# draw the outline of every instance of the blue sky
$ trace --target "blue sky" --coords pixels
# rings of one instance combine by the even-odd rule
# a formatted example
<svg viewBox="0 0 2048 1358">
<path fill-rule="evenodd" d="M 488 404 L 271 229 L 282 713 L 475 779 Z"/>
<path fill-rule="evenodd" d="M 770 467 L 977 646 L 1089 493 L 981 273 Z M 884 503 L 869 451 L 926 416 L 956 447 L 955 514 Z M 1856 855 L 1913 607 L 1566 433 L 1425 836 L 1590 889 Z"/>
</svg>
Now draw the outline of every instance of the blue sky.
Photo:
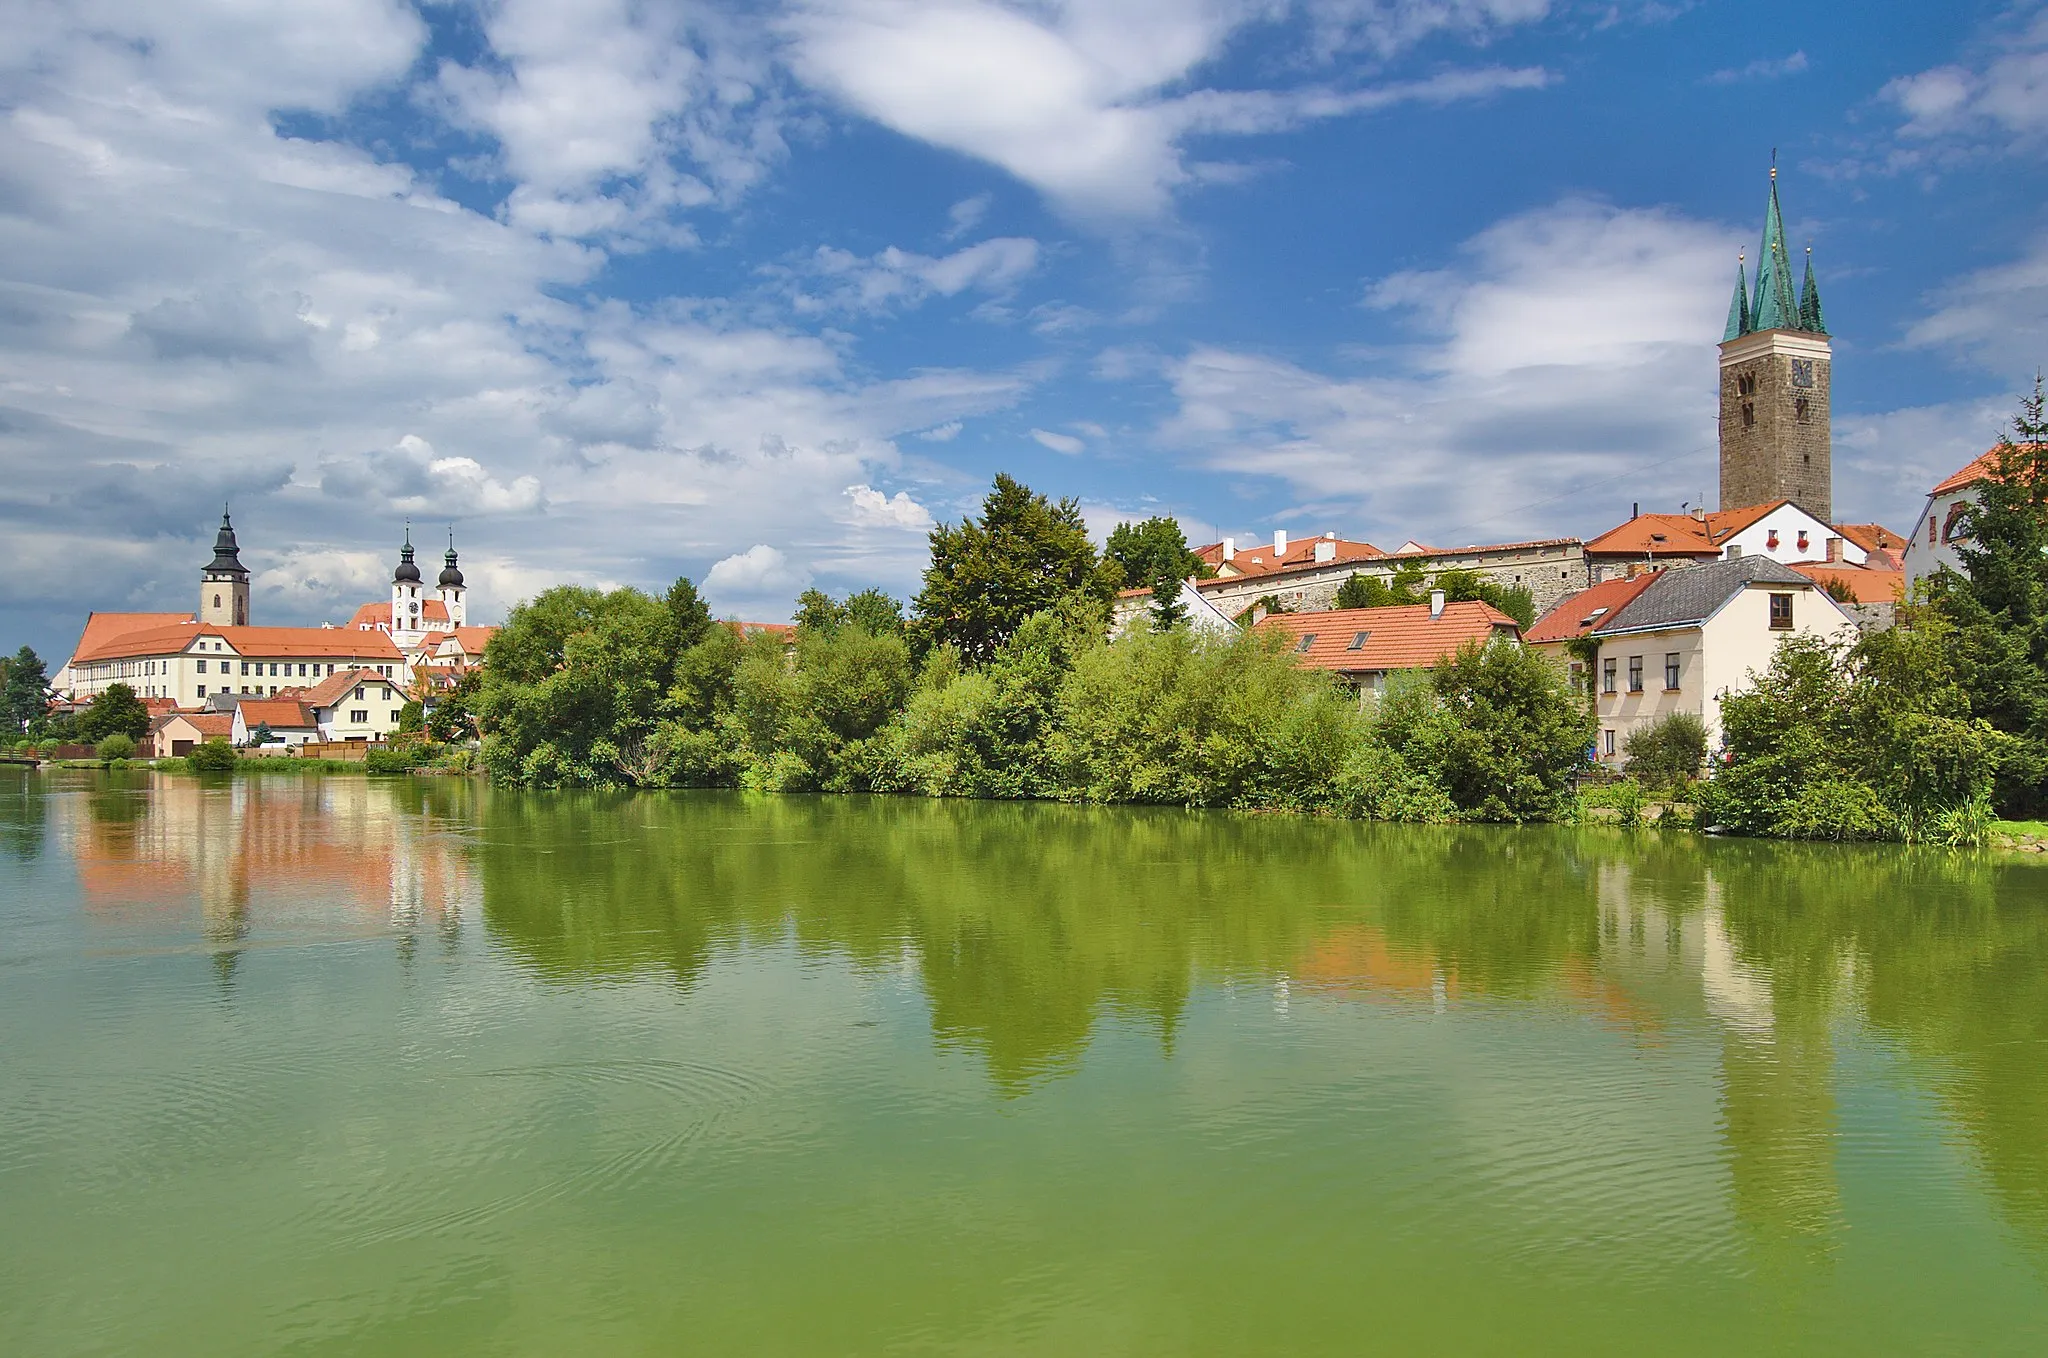
<svg viewBox="0 0 2048 1358">
<path fill-rule="evenodd" d="M 321 621 L 382 593 L 404 519 L 433 546 L 451 521 L 485 617 L 558 580 L 656 585 L 687 572 L 730 614 L 782 618 L 801 587 L 914 589 L 930 522 L 967 513 L 998 469 L 1082 502 L 1092 525 L 1168 511 L 1198 540 L 1331 530 L 1390 546 L 1598 532 L 1629 512 L 1714 495 L 1714 358 L 1738 249 L 1755 252 L 1774 147 L 1792 236 L 1812 246 L 1836 342 L 1836 510 L 1908 528 L 1925 486 L 1986 446 L 2048 350 L 2048 18 L 2040 4 L 1810 6 L 1549 0 L 794 1 L 778 4 L 397 0 L 14 0 L 0 49 L 0 507 L 11 561 L 0 579 L 3 633 L 61 658 L 88 608 L 188 608 L 220 500 L 233 499 L 262 621 Z"/>
</svg>

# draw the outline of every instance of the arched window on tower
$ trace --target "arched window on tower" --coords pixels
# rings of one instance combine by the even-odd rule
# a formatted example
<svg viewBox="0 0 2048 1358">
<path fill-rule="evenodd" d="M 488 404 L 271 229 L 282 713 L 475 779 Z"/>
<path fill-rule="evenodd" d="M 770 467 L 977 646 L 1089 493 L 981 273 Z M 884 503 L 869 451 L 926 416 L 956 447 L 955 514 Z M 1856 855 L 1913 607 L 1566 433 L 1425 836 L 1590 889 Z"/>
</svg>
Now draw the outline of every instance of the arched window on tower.
<svg viewBox="0 0 2048 1358">
<path fill-rule="evenodd" d="M 1745 400 L 1741 407 L 1741 416 L 1744 429 L 1754 428 L 1755 420 L 1754 403 Z"/>
<path fill-rule="evenodd" d="M 213 606 L 216 610 L 222 606 L 222 599 L 220 595 L 216 593 L 213 597 Z"/>
</svg>

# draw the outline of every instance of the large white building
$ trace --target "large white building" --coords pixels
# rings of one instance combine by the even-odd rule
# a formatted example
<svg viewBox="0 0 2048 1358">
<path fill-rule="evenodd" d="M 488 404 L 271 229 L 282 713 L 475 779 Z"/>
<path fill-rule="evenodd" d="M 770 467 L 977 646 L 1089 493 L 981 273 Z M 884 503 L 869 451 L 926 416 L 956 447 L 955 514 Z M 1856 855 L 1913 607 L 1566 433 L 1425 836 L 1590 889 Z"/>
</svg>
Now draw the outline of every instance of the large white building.
<svg viewBox="0 0 2048 1358">
<path fill-rule="evenodd" d="M 413 685 L 415 666 L 476 663 L 493 629 L 466 626 L 465 585 L 451 538 L 443 568 L 431 592 L 424 584 L 408 533 L 392 580 L 389 602 L 359 607 L 348 626 L 266 627 L 252 623 L 249 581 L 231 519 L 224 510 L 211 561 L 202 569 L 200 605 L 195 613 L 91 613 L 69 660 L 54 679 L 57 690 L 85 702 L 115 683 L 125 683 L 143 698 L 167 699 L 180 708 L 202 707 L 224 698 L 270 698 L 350 671 L 370 671 L 403 692 Z"/>
</svg>

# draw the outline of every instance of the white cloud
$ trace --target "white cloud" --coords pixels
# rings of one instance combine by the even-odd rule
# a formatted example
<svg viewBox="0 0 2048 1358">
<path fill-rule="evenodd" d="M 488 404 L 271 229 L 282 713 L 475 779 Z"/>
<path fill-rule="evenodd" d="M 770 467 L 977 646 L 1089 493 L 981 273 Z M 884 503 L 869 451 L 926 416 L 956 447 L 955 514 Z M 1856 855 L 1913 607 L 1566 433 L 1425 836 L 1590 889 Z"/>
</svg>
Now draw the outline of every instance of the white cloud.
<svg viewBox="0 0 2048 1358">
<path fill-rule="evenodd" d="M 950 442 L 962 432 L 964 425 L 957 419 L 920 432 L 917 437 L 924 440 L 934 442 Z"/>
<path fill-rule="evenodd" d="M 1412 99 L 1446 101 L 1542 83 L 1537 72 L 1459 73 L 1381 90 L 1225 91 L 1210 89 L 1177 90 L 1249 25 L 1279 17 L 1278 7 L 1254 0 L 1066 0 L 1022 10 L 984 0 L 810 0 L 786 22 L 795 72 L 860 113 L 906 135 L 996 164 L 1083 218 L 1144 218 L 1163 212 L 1174 189 L 1192 179 L 1179 145 L 1188 134 L 1272 132 L 1312 119 L 1357 113 Z M 1499 0 L 1445 4 L 1438 0 L 1402 0 L 1370 7 L 1319 5 L 1328 46 L 1344 45 L 1355 32 L 1390 50 L 1453 23 L 1478 29 L 1542 17 L 1544 0 Z"/>
<path fill-rule="evenodd" d="M 813 582 L 812 572 L 794 565 L 780 549 L 758 542 L 744 551 L 722 558 L 713 565 L 704 580 L 704 594 L 713 608 L 727 615 L 772 612 L 785 617 L 796 594 Z"/>
<path fill-rule="evenodd" d="M 1219 470 L 1280 478 L 1317 515 L 1354 534 L 1474 540 L 1606 525 L 1607 505 L 1642 497 L 1643 486 L 1713 485 L 1714 351 L 1729 283 L 1733 233 L 1664 212 L 1570 200 L 1507 219 L 1468 241 L 1450 270 L 1392 275 L 1370 289 L 1370 304 L 1405 313 L 1421 334 L 1396 369 L 1369 375 L 1334 377 L 1266 356 L 1200 346 L 1168 369 L 1180 406 L 1159 436 Z M 1586 492 L 1568 504 L 1545 503 L 1575 485 Z M 1643 392 L 1686 393 L 1697 400 L 1643 399 Z"/>
<path fill-rule="evenodd" d="M 1842 521 L 1879 521 L 1899 532 L 1909 532 L 1928 489 L 1997 443 L 2017 406 L 2017 391 L 2012 397 L 1948 402 L 1871 414 L 1839 415 L 1835 417 L 1833 455 L 1836 513 Z"/>
<path fill-rule="evenodd" d="M 1033 428 L 1029 431 L 1032 438 L 1047 449 L 1066 455 L 1077 455 L 1085 449 L 1086 445 L 1082 439 L 1074 436 L 1037 428 Z"/>
<path fill-rule="evenodd" d="M 1040 251 L 1037 242 L 1027 238 L 1004 237 L 986 240 L 939 258 L 890 247 L 866 259 L 831 247 L 820 247 L 806 269 L 811 285 L 797 292 L 794 299 L 800 313 L 832 309 L 873 313 L 914 306 L 934 296 L 951 297 L 971 289 L 997 296 L 1006 295 L 1037 266 Z"/>
<path fill-rule="evenodd" d="M 1894 80 L 1883 88 L 1880 97 L 1892 103 L 1906 116 L 1900 131 L 1905 138 L 1920 143 L 1988 138 L 2034 147 L 2048 130 L 2048 12 L 2037 13 L 2018 30 L 1995 36 L 1977 62 L 1945 65 Z"/>
<path fill-rule="evenodd" d="M 907 492 L 899 491 L 892 498 L 864 483 L 847 487 L 845 493 L 851 502 L 851 519 L 856 525 L 895 528 L 922 532 L 930 529 L 934 522 L 933 517 L 925 507 L 911 498 Z"/>
<path fill-rule="evenodd" d="M 1906 343 L 1918 347 L 1945 348 L 1974 356 L 1999 374 L 2012 377 L 2037 366 L 2048 347 L 2048 235 L 2036 239 L 2021 258 L 1944 282 L 1932 296 L 1936 309 L 1908 327 Z"/>
<path fill-rule="evenodd" d="M 954 203 L 948 211 L 949 225 L 945 234 L 947 239 L 956 239 L 974 230 L 984 218 L 992 200 L 991 194 L 981 193 Z"/>
<path fill-rule="evenodd" d="M 1773 80 L 1805 72 L 1810 64 L 1803 50 L 1796 50 L 1787 56 L 1780 58 L 1760 58 L 1743 66 L 1718 70 L 1705 77 L 1703 83 L 1712 84 L 1731 84 Z"/>
</svg>

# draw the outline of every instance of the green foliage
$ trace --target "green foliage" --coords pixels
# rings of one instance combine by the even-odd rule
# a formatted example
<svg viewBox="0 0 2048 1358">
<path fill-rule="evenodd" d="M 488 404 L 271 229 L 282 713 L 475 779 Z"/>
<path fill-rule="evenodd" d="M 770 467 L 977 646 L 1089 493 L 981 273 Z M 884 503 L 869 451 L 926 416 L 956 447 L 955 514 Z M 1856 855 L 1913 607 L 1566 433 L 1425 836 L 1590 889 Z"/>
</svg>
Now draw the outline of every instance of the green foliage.
<svg viewBox="0 0 2048 1358">
<path fill-rule="evenodd" d="M 1439 573 L 1433 582 L 1433 588 L 1444 590 L 1447 602 L 1479 601 L 1487 603 L 1514 619 L 1525 630 L 1534 624 L 1533 594 L 1525 587 L 1518 585 L 1502 585 L 1490 577 L 1471 570 L 1453 569 Z"/>
<path fill-rule="evenodd" d="M 50 695 L 45 664 L 31 647 L 24 645 L 10 658 L 4 659 L 5 673 L 0 682 L 0 720 L 8 731 L 19 734 L 41 723 L 46 713 Z"/>
<path fill-rule="evenodd" d="M 76 721 L 75 736 L 82 743 L 95 743 L 107 735 L 123 734 L 137 741 L 147 735 L 151 721 L 148 710 L 131 686 L 117 682 L 96 695 Z"/>
<path fill-rule="evenodd" d="M 802 631 L 818 635 L 830 635 L 845 627 L 855 627 L 875 635 L 901 635 L 905 626 L 900 602 L 883 590 L 870 588 L 852 594 L 843 602 L 837 601 L 813 587 L 799 597 L 794 621 Z"/>
<path fill-rule="evenodd" d="M 1920 839 L 1934 836 L 1947 813 L 1988 796 L 2010 740 L 1970 713 L 1969 698 L 1960 681 L 1952 632 L 1940 615 L 1928 613 L 1885 632 L 1871 633 L 1850 649 L 1801 633 L 1782 642 L 1769 667 L 1748 688 L 1724 698 L 1721 715 L 1726 762 L 1701 792 L 1701 819 L 1747 834 L 1826 839 Z"/>
<path fill-rule="evenodd" d="M 1443 589 L 1447 602 L 1478 601 L 1489 603 L 1518 622 L 1525 629 L 1534 622 L 1533 594 L 1523 586 L 1501 586 L 1491 578 L 1474 571 L 1459 569 L 1445 570 L 1429 582 L 1422 562 L 1405 562 L 1388 578 L 1356 571 L 1338 589 L 1332 606 L 1342 609 L 1411 605 L 1426 602 L 1431 589 Z"/>
<path fill-rule="evenodd" d="M 2003 749 L 1995 786 L 1995 804 L 2008 816 L 2033 815 L 2048 807 L 2048 408 L 2039 377 L 1999 448 L 1992 474 L 1978 484 L 1963 525 L 1967 540 L 1957 544 L 1965 573 L 1942 572 L 1932 584 L 1932 609 L 1953 626 L 1953 648 L 1958 680 L 1968 698 L 1970 713 L 2013 738 Z"/>
<path fill-rule="evenodd" d="M 134 738 L 122 732 L 114 732 L 103 737 L 98 741 L 95 750 L 97 757 L 103 761 L 127 760 L 134 757 L 138 747 Z"/>
<path fill-rule="evenodd" d="M 270 743 L 276 739 L 275 734 L 266 722 L 259 722 L 256 728 L 250 731 L 246 745 L 253 747 L 259 747 Z"/>
<path fill-rule="evenodd" d="M 194 748 L 186 758 L 192 771 L 200 773 L 231 772 L 237 767 L 240 761 L 239 755 L 227 740 L 217 737 L 205 741 Z"/>
<path fill-rule="evenodd" d="M 1152 594 L 1150 610 L 1153 630 L 1160 632 L 1172 631 L 1186 619 L 1188 610 L 1180 598 L 1185 578 L 1176 569 L 1169 567 L 1162 570 L 1150 583 Z"/>
<path fill-rule="evenodd" d="M 465 742 L 474 738 L 476 733 L 474 707 L 481 686 L 482 670 L 470 667 L 459 674 L 450 689 L 444 691 L 435 699 L 432 709 L 426 714 L 423 729 L 426 736 L 437 743 L 450 744 Z"/>
<path fill-rule="evenodd" d="M 414 735 L 423 734 L 425 727 L 425 714 L 424 703 L 415 697 L 406 701 L 400 708 L 397 727 L 397 732 L 402 735 Z"/>
<path fill-rule="evenodd" d="M 1624 777 L 1611 788 L 1611 804 L 1617 811 L 1617 823 L 1624 828 L 1636 828 L 1642 825 L 1646 799 L 1643 785 L 1633 777 Z"/>
<path fill-rule="evenodd" d="M 1081 517 L 1077 501 L 1068 498 L 1054 504 L 1007 475 L 999 473 L 984 503 L 980 520 L 969 517 L 956 526 L 940 524 L 930 533 L 931 559 L 915 602 L 914 635 L 921 653 L 950 643 L 970 665 L 989 664 L 1029 617 L 1048 610 L 1062 610 L 1075 603 L 1088 603 L 1103 615 L 1116 587 L 1114 572 L 1102 569 Z"/>
<path fill-rule="evenodd" d="M 1698 777 L 1706 759 L 1708 738 L 1704 722 L 1698 715 L 1687 712 L 1675 712 L 1655 722 L 1632 731 L 1626 741 L 1627 771 L 1633 777 L 1661 787 Z"/>
<path fill-rule="evenodd" d="M 1104 564 L 1115 567 L 1115 582 L 1118 587 L 1156 586 L 1158 581 L 1170 575 L 1175 582 L 1210 574 L 1206 564 L 1189 546 L 1179 523 L 1171 517 L 1156 516 L 1137 523 L 1123 522 L 1110 532 L 1104 548 Z"/>
<path fill-rule="evenodd" d="M 366 751 L 363 765 L 366 772 L 375 775 L 397 775 L 409 773 L 421 766 L 418 748 L 407 745 L 373 746 Z"/>
</svg>

